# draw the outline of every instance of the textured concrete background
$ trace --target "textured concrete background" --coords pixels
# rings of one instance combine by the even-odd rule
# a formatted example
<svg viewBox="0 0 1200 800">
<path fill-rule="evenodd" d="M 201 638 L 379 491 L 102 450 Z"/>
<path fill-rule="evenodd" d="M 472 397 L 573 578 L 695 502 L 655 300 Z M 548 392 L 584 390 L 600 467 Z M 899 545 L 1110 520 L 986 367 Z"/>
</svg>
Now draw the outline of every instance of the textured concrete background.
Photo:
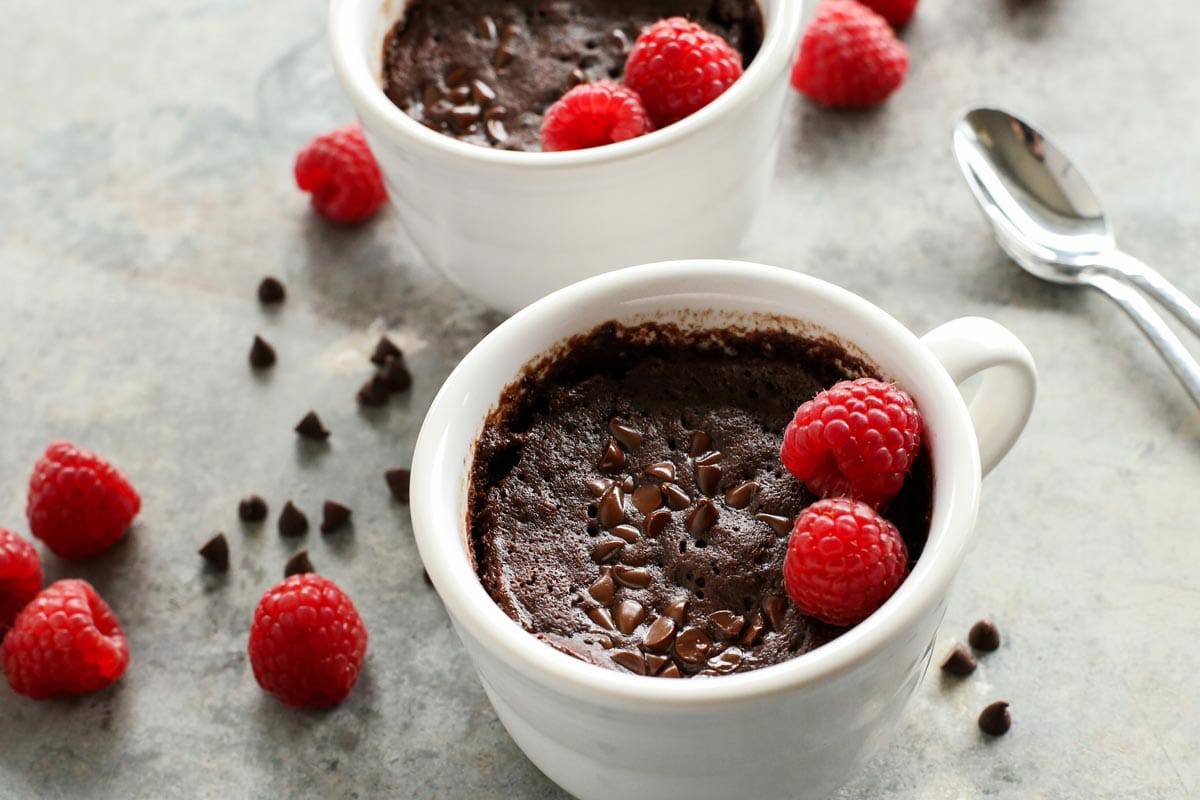
<svg viewBox="0 0 1200 800">
<path fill-rule="evenodd" d="M 0 42 L 0 402 L 0 524 L 24 531 L 24 483 L 47 440 L 62 436 L 104 452 L 132 476 L 146 503 L 132 535 L 106 555 L 78 565 L 47 557 L 48 575 L 89 578 L 119 612 L 134 649 L 130 671 L 114 688 L 79 699 L 35 704 L 0 687 L 0 795 L 8 797 L 558 797 L 562 794 L 522 757 L 495 718 L 434 596 L 422 582 L 405 509 L 389 502 L 380 474 L 407 462 L 424 409 L 454 362 L 498 320 L 423 268 L 390 212 L 360 231 L 339 232 L 313 219 L 289 178 L 293 151 L 312 134 L 350 119 L 323 47 L 323 3 L 249 0 L 150 0 L 69 4 L 8 0 Z M 1123 243 L 1199 297 L 1200 160 L 1191 155 L 1200 129 L 1200 14 L 1188 0 L 1095 3 L 1082 0 L 926 0 L 907 34 L 914 64 L 906 87 L 881 111 L 836 115 L 793 104 L 775 192 L 745 255 L 829 278 L 867 296 L 920 332 L 958 314 L 991 315 L 1025 338 L 1043 370 L 1042 398 L 1025 438 L 987 482 L 976 539 L 951 601 L 938 656 L 982 613 L 994 614 L 1007 638 L 970 681 L 950 687 L 931 674 L 898 737 L 839 798 L 1185 798 L 1200 795 L 1200 592 L 1196 486 L 1200 483 L 1200 416 L 1134 329 L 1101 298 L 1040 285 L 1005 262 L 993 246 L 949 157 L 949 130 L 960 109 L 983 102 L 1018 108 L 1048 128 L 1080 161 L 1113 208 Z M 329 714 L 294 713 L 259 692 L 243 655 L 251 608 L 298 546 L 353 595 L 373 634 L 366 673 L 349 702 Z M 284 543 L 271 528 L 242 528 L 234 513 L 239 495 L 262 492 L 276 510 L 290 497 L 314 517 L 326 496 L 355 508 L 354 533 Z M 383 326 L 408 350 L 417 381 L 411 395 L 379 414 L 360 415 L 352 395 L 367 373 L 365 355 Z M 1002 696 L 1013 702 L 1014 730 L 999 741 L 981 741 L 973 721 L 983 703 Z M 226 580 L 204 575 L 194 551 L 215 529 L 229 533 L 234 563 Z M 334 431 L 328 450 L 298 447 L 290 426 L 312 406 Z M 255 331 L 277 344 L 281 362 L 262 380 L 251 376 L 244 356 Z M 282 310 L 264 314 L 252 294 L 263 273 L 282 275 L 292 294 Z"/>
</svg>

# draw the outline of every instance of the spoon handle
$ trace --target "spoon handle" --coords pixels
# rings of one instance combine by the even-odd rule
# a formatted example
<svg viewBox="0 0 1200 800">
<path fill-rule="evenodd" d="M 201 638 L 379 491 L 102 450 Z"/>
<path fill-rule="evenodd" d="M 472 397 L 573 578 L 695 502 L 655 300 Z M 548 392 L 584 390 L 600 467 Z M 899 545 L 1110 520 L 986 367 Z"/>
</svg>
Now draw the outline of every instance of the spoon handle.
<svg viewBox="0 0 1200 800">
<path fill-rule="evenodd" d="M 1082 277 L 1085 282 L 1109 296 L 1136 323 L 1160 354 L 1191 396 L 1195 403 L 1200 407 L 1200 366 L 1161 317 L 1137 291 L 1121 281 L 1103 274 L 1092 274 Z"/>
<path fill-rule="evenodd" d="M 1154 299 L 1179 319 L 1192 333 L 1200 338 L 1200 307 L 1158 272 L 1136 258 L 1121 251 L 1115 251 L 1103 259 L 1098 266 L 1106 272 L 1125 279 Z"/>
</svg>

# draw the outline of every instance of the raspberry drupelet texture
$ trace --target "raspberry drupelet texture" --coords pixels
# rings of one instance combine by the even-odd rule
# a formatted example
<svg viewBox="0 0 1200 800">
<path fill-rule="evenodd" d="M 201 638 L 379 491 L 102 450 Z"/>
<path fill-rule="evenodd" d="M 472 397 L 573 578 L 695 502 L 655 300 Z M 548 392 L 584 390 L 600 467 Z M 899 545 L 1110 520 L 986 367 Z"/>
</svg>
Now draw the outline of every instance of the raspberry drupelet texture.
<svg viewBox="0 0 1200 800">
<path fill-rule="evenodd" d="M 541 132 L 543 151 L 573 150 L 594 147 L 626 140 L 642 135 L 652 130 L 653 126 L 637 94 L 628 88 L 612 82 L 604 81 L 574 87 L 548 109 L 544 117 Z"/>
<path fill-rule="evenodd" d="M 333 581 L 313 573 L 292 575 L 267 591 L 257 606 L 250 630 L 248 652 L 254 675 L 261 687 L 289 706 L 305 708 L 319 708 L 337 705 L 346 698 L 357 681 L 368 643 L 367 631 L 351 599 Z"/>
<path fill-rule="evenodd" d="M 743 70 L 742 55 L 722 38 L 681 17 L 672 17 L 658 22 L 648 28 L 638 37 L 627 58 L 624 76 L 625 84 L 637 92 L 654 123 L 660 128 L 688 116 L 713 101 L 740 77 Z"/>
<path fill-rule="evenodd" d="M 314 138 L 297 156 L 294 169 L 296 183 L 301 190 L 312 193 L 311 202 L 317 212 L 333 222 L 344 224 L 357 224 L 365 221 L 377 213 L 387 200 L 387 193 L 379 167 L 358 125 L 349 125 Z"/>
<path fill-rule="evenodd" d="M 805 32 L 791 78 L 794 87 L 817 103 L 832 107 L 868 107 L 880 104 L 901 85 L 907 71 L 909 59 L 907 49 L 884 18 L 855 0 L 826 0 L 817 10 Z"/>
<path fill-rule="evenodd" d="M 41 589 L 43 580 L 43 569 L 37 552 L 31 543 L 13 532 L 0 528 L 0 634 L 10 626 L 17 615 Z"/>
<path fill-rule="evenodd" d="M 791 599 L 803 613 L 834 625 L 850 626 L 867 617 L 888 599 L 904 579 L 908 561 L 907 548 L 897 528 L 867 505 L 849 499 L 839 498 L 818 501 L 801 513 L 794 527 L 783 566 L 785 586 Z"/>
<path fill-rule="evenodd" d="M 30 481 L 27 505 L 27 514 L 31 532 L 60 557 L 74 559 L 89 557 L 107 549 L 124 535 L 140 509 L 140 497 L 134 488 L 117 469 L 94 453 L 64 442 L 57 442 L 50 445 L 36 464 Z"/>
<path fill-rule="evenodd" d="M 17 616 L 0 649 L 5 674 L 14 691 L 37 699 L 95 691 L 112 683 L 124 673 L 130 660 L 129 646 L 116 615 L 86 580 L 60 580 L 38 594 Z"/>
<path fill-rule="evenodd" d="M 780 456 L 785 467 L 814 493 L 824 498 L 846 496 L 861 500 L 876 508 L 882 507 L 898 493 L 919 452 L 922 432 L 921 416 L 908 394 L 892 384 L 869 378 L 839 382 L 799 407 L 785 431 Z"/>
<path fill-rule="evenodd" d="M 900 28 L 908 23 L 916 11 L 918 0 L 857 0 L 886 19 L 889 24 L 896 28 Z"/>
</svg>

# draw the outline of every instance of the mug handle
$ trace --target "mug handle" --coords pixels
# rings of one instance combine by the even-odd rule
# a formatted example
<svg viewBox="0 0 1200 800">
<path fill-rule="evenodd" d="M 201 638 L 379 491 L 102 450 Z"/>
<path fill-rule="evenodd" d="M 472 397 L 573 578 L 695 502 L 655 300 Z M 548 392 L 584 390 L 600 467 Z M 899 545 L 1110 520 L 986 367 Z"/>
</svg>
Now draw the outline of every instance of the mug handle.
<svg viewBox="0 0 1200 800">
<path fill-rule="evenodd" d="M 982 473 L 985 477 L 1004 457 L 1019 437 L 1031 414 L 1037 390 L 1037 374 L 1032 356 L 1024 344 L 1006 328 L 991 320 L 978 317 L 965 317 L 945 323 L 926 334 L 921 340 L 941 363 L 956 384 L 960 384 L 974 375 L 984 371 L 983 383 L 968 408 L 977 434 Z"/>
</svg>

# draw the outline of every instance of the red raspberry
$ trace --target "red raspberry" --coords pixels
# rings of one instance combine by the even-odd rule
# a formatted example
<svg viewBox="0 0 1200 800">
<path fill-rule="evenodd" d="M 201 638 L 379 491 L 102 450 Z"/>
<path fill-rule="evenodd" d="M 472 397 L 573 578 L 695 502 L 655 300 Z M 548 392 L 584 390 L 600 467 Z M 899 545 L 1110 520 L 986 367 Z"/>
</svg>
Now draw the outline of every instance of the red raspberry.
<svg viewBox="0 0 1200 800">
<path fill-rule="evenodd" d="M 785 585 L 791 599 L 803 613 L 834 625 L 849 627 L 867 617 L 889 598 L 904 579 L 908 558 L 906 545 L 897 528 L 864 503 L 844 498 L 820 500 L 804 510 L 796 521 L 788 547 L 783 569 Z"/>
<path fill-rule="evenodd" d="M 642 32 L 628 54 L 624 76 L 624 82 L 638 93 L 655 124 L 662 127 L 688 116 L 713 101 L 741 76 L 743 69 L 741 54 L 720 37 L 681 17 L 662 19 Z"/>
<path fill-rule="evenodd" d="M 573 150 L 599 146 L 633 138 L 651 131 L 653 127 L 638 95 L 630 89 L 615 83 L 605 81 L 575 86 L 548 109 L 542 122 L 541 135 L 543 151 Z"/>
<path fill-rule="evenodd" d="M 71 579 L 58 581 L 39 593 L 16 618 L 0 649 L 5 674 L 14 691 L 38 699 L 67 694 L 91 692 L 109 685 L 124 673 L 130 658 L 128 642 L 115 614 L 87 581 Z"/>
<path fill-rule="evenodd" d="M 862 4 L 884 17 L 893 28 L 900 28 L 907 24 L 915 13 L 918 0 L 857 0 Z"/>
<path fill-rule="evenodd" d="M 40 559 L 36 550 L 27 540 L 8 530 L 0 528 L 0 632 L 10 626 L 17 615 L 41 589 L 44 576 Z"/>
<path fill-rule="evenodd" d="M 349 125 L 314 138 L 297 156 L 294 169 L 297 185 L 301 190 L 312 193 L 311 203 L 318 213 L 337 224 L 359 224 L 375 215 L 387 200 L 387 194 L 379 168 L 358 125 Z"/>
<path fill-rule="evenodd" d="M 800 406 L 785 431 L 780 456 L 784 466 L 813 492 L 822 497 L 850 496 L 879 509 L 898 493 L 919 451 L 922 428 L 921 417 L 910 396 L 894 385 L 870 378 L 862 378 L 854 381 L 842 381 Z"/>
<path fill-rule="evenodd" d="M 140 496 L 117 469 L 93 453 L 65 442 L 57 442 L 50 445 L 35 466 L 30 482 L 27 506 L 27 515 L 32 533 L 60 557 L 71 559 L 84 558 L 104 551 L 122 537 L 140 509 Z"/>
<path fill-rule="evenodd" d="M 903 82 L 908 66 L 908 54 L 905 45 L 899 41 L 885 19 L 854 0 L 826 0 L 817 10 L 806 30 L 791 78 L 794 87 L 819 104 L 834 107 L 868 107 L 880 104 Z"/>
<path fill-rule="evenodd" d="M 345 699 L 357 681 L 368 643 L 367 631 L 351 599 L 332 581 L 314 573 L 292 575 L 267 591 L 257 606 L 250 631 L 248 651 L 253 672 L 260 686 L 289 706 L 304 708 L 319 708 L 337 705 Z"/>
</svg>

